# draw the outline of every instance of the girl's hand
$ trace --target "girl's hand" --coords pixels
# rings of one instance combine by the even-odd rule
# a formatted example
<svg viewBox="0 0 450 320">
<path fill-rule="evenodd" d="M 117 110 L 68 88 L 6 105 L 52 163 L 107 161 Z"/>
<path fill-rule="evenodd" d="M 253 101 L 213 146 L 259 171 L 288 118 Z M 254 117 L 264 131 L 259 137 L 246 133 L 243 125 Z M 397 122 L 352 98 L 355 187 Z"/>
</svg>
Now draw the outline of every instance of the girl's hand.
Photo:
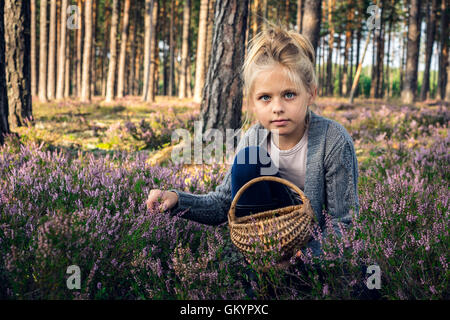
<svg viewBox="0 0 450 320">
<path fill-rule="evenodd" d="M 165 191 L 158 189 L 152 189 L 149 194 L 148 198 L 146 202 L 148 210 L 153 209 L 154 209 L 156 205 L 161 204 L 159 208 L 160 212 L 173 208 L 177 203 L 178 201 L 178 195 L 174 192 L 169 191 Z"/>
</svg>

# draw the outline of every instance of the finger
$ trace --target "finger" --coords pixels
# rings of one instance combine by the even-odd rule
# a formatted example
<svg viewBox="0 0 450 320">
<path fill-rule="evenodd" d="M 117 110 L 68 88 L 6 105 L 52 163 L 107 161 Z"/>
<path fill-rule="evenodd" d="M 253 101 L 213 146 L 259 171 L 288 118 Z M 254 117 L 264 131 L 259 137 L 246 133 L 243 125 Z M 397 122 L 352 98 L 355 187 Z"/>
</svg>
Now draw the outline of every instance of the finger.
<svg viewBox="0 0 450 320">
<path fill-rule="evenodd" d="M 153 206 L 157 203 L 160 202 L 160 196 L 159 198 L 160 192 L 159 190 L 153 190 L 149 196 L 147 200 L 148 205 Z"/>
<path fill-rule="evenodd" d="M 165 212 L 169 206 L 169 204 L 167 200 L 165 201 L 161 204 L 160 209 L 163 213 L 164 210 Z"/>
</svg>

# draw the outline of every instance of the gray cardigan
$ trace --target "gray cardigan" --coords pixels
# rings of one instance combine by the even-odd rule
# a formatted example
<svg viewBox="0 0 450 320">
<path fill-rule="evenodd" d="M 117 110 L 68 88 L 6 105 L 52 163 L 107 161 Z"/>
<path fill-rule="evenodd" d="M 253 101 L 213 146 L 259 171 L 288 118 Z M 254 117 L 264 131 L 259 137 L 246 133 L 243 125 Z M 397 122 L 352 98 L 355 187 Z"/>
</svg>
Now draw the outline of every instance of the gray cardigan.
<svg viewBox="0 0 450 320">
<path fill-rule="evenodd" d="M 355 214 L 359 214 L 358 185 L 358 166 L 352 138 L 343 126 L 335 121 L 321 116 L 309 111 L 309 125 L 305 188 L 304 192 L 310 201 L 323 232 L 322 237 L 326 236 L 328 232 L 322 211 L 324 208 L 329 213 L 334 230 L 339 234 L 338 222 L 344 223 L 344 227 L 349 227 L 352 221 L 352 209 Z M 171 209 L 171 215 L 186 211 L 181 217 L 204 224 L 217 225 L 227 222 L 227 214 L 232 202 L 231 193 L 231 166 L 225 175 L 221 184 L 217 186 L 215 190 L 203 195 L 193 194 L 174 189 L 169 190 L 177 193 L 179 199 L 177 205 Z M 270 132 L 264 129 L 261 124 L 257 123 L 247 130 L 239 142 L 236 152 L 247 146 L 267 146 L 267 136 Z M 309 247 L 316 256 L 321 254 L 320 243 L 316 240 L 312 239 L 304 250 Z M 291 192 L 291 200 L 296 196 Z"/>
</svg>

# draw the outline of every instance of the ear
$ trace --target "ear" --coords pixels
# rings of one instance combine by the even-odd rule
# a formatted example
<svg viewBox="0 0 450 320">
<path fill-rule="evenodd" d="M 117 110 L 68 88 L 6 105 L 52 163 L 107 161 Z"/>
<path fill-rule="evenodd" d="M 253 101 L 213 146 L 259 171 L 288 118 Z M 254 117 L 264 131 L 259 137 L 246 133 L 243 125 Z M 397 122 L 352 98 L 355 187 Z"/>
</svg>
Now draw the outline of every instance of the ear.
<svg viewBox="0 0 450 320">
<path fill-rule="evenodd" d="M 317 86 L 316 86 L 311 90 L 311 94 L 309 99 L 308 104 L 312 104 L 316 98 L 317 96 Z"/>
</svg>

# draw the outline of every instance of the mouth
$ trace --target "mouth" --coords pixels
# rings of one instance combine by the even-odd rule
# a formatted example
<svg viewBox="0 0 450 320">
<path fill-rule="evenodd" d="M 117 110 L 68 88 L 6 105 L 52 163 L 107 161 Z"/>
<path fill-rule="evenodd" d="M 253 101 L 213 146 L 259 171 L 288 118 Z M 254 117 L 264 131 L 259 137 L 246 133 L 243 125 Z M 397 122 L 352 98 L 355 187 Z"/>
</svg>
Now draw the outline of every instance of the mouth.
<svg viewBox="0 0 450 320">
<path fill-rule="evenodd" d="M 277 119 L 279 120 L 274 120 L 270 122 L 274 124 L 277 125 L 283 125 L 287 124 L 289 120 L 287 119 Z"/>
</svg>

